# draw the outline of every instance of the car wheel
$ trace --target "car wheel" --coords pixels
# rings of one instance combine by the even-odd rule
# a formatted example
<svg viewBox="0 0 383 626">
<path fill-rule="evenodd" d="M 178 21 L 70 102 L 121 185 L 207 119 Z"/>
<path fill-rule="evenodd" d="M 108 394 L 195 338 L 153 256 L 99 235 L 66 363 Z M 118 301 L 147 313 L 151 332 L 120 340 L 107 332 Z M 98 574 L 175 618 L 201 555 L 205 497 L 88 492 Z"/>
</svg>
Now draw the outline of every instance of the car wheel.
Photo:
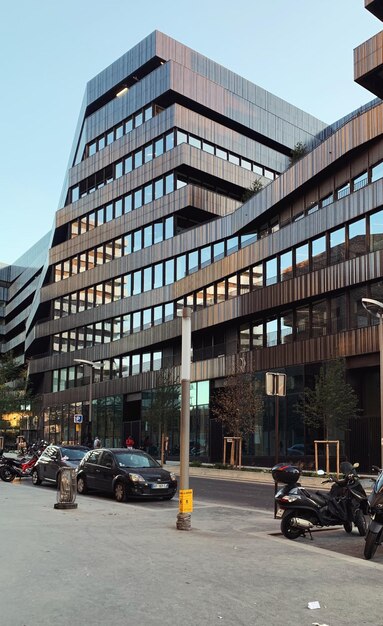
<svg viewBox="0 0 383 626">
<path fill-rule="evenodd" d="M 126 501 L 126 489 L 124 484 L 120 481 L 115 484 L 114 489 L 114 495 L 117 502 L 122 502 Z"/>
<path fill-rule="evenodd" d="M 80 494 L 85 495 L 88 491 L 88 490 L 85 477 L 83 476 L 79 476 L 77 480 L 77 492 Z"/>
<path fill-rule="evenodd" d="M 355 524 L 358 530 L 360 536 L 365 537 L 367 532 L 367 526 L 366 522 L 365 517 L 362 511 L 360 509 L 356 512 L 355 519 Z"/>
<path fill-rule="evenodd" d="M 3 466 L 0 470 L 0 478 L 5 482 L 11 482 L 13 481 L 15 477 L 15 473 L 7 466 Z"/>
<path fill-rule="evenodd" d="M 31 477 L 32 479 L 32 483 L 35 485 L 40 485 L 42 481 L 41 480 L 39 477 L 38 470 L 33 468 Z"/>
</svg>

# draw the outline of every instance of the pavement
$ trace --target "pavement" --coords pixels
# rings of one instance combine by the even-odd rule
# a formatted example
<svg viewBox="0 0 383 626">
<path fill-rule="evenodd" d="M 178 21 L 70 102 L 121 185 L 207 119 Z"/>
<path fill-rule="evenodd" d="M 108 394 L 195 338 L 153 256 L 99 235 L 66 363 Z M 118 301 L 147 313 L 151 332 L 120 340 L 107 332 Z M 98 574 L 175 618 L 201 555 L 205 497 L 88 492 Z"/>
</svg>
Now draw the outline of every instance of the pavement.
<svg viewBox="0 0 383 626">
<path fill-rule="evenodd" d="M 195 492 L 190 531 L 176 530 L 178 502 L 131 502 L 119 504 L 107 496 L 78 496 L 78 509 L 64 511 L 54 509 L 56 490 L 50 486 L 34 487 L 28 478 L 10 483 L 0 482 L 0 526 L 2 566 L 0 570 L 0 624 L 15 626 L 79 626 L 85 624 L 115 626 L 137 624 L 141 626 L 209 626 L 217 624 L 224 626 L 362 626 L 383 626 L 383 617 L 379 602 L 383 561 L 383 548 L 379 549 L 373 562 L 317 547 L 311 540 L 289 541 L 280 535 L 278 522 L 269 511 L 233 506 L 202 500 Z M 363 552 L 363 540 L 356 534 L 354 538 Z M 308 609 L 309 602 L 318 602 L 320 608 Z M 347 535 L 339 529 L 339 542 Z"/>
</svg>

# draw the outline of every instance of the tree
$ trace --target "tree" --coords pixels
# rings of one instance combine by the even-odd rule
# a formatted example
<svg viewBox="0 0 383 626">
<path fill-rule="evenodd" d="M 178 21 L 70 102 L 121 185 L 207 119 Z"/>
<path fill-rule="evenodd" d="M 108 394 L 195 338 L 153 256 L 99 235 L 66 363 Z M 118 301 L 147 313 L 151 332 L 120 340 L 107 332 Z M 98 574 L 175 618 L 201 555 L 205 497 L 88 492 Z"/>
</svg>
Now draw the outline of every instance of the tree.
<svg viewBox="0 0 383 626">
<path fill-rule="evenodd" d="M 359 414 L 358 407 L 358 399 L 354 390 L 350 384 L 346 382 L 346 374 L 344 360 L 340 359 L 336 359 L 325 364 L 320 368 L 319 374 L 315 379 L 315 384 L 313 389 L 305 388 L 304 392 L 302 397 L 296 406 L 297 413 L 301 415 L 305 424 L 312 427 L 316 428 L 323 427 L 325 438 L 328 439 L 330 433 L 338 428 L 343 430 L 347 427 L 349 418 L 355 417 Z"/>
<path fill-rule="evenodd" d="M 0 416 L 9 413 L 22 413 L 24 409 L 26 402 L 29 402 L 29 394 L 27 387 L 26 370 L 24 366 L 17 363 L 12 354 L 7 354 L 2 357 L 0 361 Z"/>
<path fill-rule="evenodd" d="M 152 392 L 149 406 L 144 410 L 144 419 L 158 428 L 159 436 L 159 440 L 161 443 L 161 463 L 164 464 L 165 460 L 164 447 L 163 443 L 168 441 L 169 432 L 174 426 L 179 424 L 180 414 L 180 386 L 177 378 L 175 378 L 172 370 L 164 369 L 159 372 L 157 379 L 157 386 Z"/>
<path fill-rule="evenodd" d="M 237 370 L 226 378 L 224 386 L 218 390 L 215 399 L 215 403 L 212 408 L 212 412 L 215 418 L 221 422 L 228 436 L 239 437 L 241 441 L 244 435 L 254 432 L 263 414 L 263 397 L 256 387 L 256 383 L 250 374 Z M 233 453 L 231 456 L 231 464 L 233 464 Z"/>
<path fill-rule="evenodd" d="M 260 178 L 256 178 L 253 182 L 250 187 L 246 190 L 242 197 L 242 201 L 243 203 L 247 201 L 253 196 L 260 192 L 263 188 L 264 186 Z"/>
<path fill-rule="evenodd" d="M 290 162 L 290 166 L 294 164 L 307 154 L 307 145 L 301 142 L 297 142 L 294 147 L 291 151 Z"/>
</svg>

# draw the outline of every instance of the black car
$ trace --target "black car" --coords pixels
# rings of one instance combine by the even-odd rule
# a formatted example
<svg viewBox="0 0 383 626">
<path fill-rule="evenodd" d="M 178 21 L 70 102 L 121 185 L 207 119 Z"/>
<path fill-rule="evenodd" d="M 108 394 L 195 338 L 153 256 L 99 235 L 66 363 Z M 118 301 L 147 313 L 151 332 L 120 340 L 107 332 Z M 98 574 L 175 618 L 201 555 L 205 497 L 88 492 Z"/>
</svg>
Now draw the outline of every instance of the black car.
<svg viewBox="0 0 383 626">
<path fill-rule="evenodd" d="M 68 445 L 49 445 L 43 452 L 37 461 L 31 473 L 33 485 L 39 485 L 44 481 L 50 482 L 57 485 L 57 481 L 59 470 L 63 467 L 77 468 L 78 464 L 89 450 L 89 448 L 84 446 Z"/>
<path fill-rule="evenodd" d="M 151 498 L 159 498 L 165 500 L 171 500 L 177 491 L 177 482 L 175 474 L 162 468 L 160 464 L 148 454 L 141 450 L 121 448 L 103 449 L 90 450 L 84 457 L 79 464 L 77 472 L 77 489 L 80 494 L 84 494 L 89 490 L 95 490 L 113 493 L 115 498 L 119 502 L 124 502 L 128 497 Z"/>
</svg>

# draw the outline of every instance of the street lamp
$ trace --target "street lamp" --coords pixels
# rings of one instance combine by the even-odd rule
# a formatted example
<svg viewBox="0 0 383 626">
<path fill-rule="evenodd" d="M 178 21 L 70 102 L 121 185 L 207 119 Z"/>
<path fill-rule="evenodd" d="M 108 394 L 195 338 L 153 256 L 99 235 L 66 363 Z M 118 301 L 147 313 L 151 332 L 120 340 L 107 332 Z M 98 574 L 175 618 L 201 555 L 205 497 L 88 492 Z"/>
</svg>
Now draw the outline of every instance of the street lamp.
<svg viewBox="0 0 383 626">
<path fill-rule="evenodd" d="M 92 421 L 92 402 L 93 380 L 93 369 L 99 369 L 102 367 L 99 363 L 84 359 L 73 359 L 76 363 L 88 366 L 90 369 L 89 395 L 89 403 L 88 422 L 91 423 Z"/>
<path fill-rule="evenodd" d="M 383 467 L 383 303 L 374 299 L 366 298 L 362 298 L 361 301 L 363 306 L 369 314 L 379 319 L 379 342 L 380 364 L 380 412 L 381 440 L 380 445 L 381 443 L 380 467 Z"/>
</svg>

